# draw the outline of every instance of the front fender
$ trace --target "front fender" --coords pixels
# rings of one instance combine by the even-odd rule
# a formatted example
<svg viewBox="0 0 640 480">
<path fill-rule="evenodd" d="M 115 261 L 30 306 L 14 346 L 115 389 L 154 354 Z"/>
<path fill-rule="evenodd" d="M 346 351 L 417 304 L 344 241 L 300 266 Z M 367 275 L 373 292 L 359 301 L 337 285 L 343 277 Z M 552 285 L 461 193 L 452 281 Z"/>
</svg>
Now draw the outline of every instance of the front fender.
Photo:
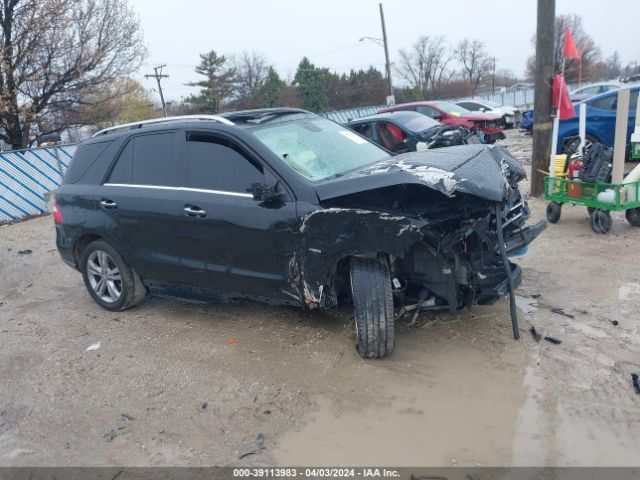
<svg viewBox="0 0 640 480">
<path fill-rule="evenodd" d="M 414 244 L 422 239 L 421 228 L 426 222 L 422 220 L 365 209 L 330 208 L 313 211 L 304 217 L 300 232 L 302 238 L 298 261 L 299 271 L 294 273 L 294 279 L 301 298 L 312 308 L 322 304 L 323 289 L 332 284 L 332 279 L 339 261 L 345 257 L 380 252 L 402 257 Z"/>
</svg>

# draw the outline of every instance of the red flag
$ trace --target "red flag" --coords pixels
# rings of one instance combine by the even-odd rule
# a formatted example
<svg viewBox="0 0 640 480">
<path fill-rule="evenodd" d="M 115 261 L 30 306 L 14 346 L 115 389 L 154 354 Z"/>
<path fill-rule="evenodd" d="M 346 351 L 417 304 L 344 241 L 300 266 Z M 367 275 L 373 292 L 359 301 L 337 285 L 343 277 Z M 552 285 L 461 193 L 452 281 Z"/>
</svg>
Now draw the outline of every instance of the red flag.
<svg viewBox="0 0 640 480">
<path fill-rule="evenodd" d="M 564 59 L 580 59 L 580 56 L 574 42 L 572 37 L 571 30 L 567 28 L 565 31 L 563 46 L 563 55 Z"/>
<path fill-rule="evenodd" d="M 563 75 L 557 75 L 553 77 L 552 92 L 553 106 L 558 108 L 559 119 L 568 119 L 573 118 L 576 116 L 574 108 L 569 96 L 568 90 Z"/>
</svg>

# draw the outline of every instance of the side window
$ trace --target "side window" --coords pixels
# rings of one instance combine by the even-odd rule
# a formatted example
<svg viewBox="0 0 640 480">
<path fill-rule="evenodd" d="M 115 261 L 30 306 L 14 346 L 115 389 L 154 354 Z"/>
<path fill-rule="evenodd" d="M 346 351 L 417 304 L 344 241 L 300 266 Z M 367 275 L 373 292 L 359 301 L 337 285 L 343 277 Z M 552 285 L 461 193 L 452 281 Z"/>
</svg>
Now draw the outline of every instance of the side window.
<svg viewBox="0 0 640 480">
<path fill-rule="evenodd" d="M 418 111 L 416 112 L 423 114 L 432 118 L 434 118 L 438 112 L 434 109 L 430 107 L 424 106 L 418 106 L 416 110 Z"/>
<path fill-rule="evenodd" d="M 204 133 L 186 132 L 186 140 L 183 146 L 178 162 L 180 168 L 184 173 L 184 187 L 242 193 L 246 193 L 253 183 L 263 183 L 264 177 L 262 167 L 255 164 L 241 152 L 239 148 L 229 141 Z"/>
<path fill-rule="evenodd" d="M 590 103 L 592 107 L 605 110 L 613 110 L 617 108 L 617 95 L 611 95 L 606 97 L 596 100 Z"/>
<path fill-rule="evenodd" d="M 355 131 L 361 135 L 370 139 L 372 138 L 371 124 L 369 123 L 364 123 L 366 124 L 362 124 L 354 126 L 353 129 Z"/>
<path fill-rule="evenodd" d="M 173 171 L 172 153 L 173 149 L 174 132 L 167 132 L 165 133 L 153 134 L 138 136 L 133 138 L 132 153 L 133 162 L 132 169 L 132 184 L 166 186 L 175 186 Z"/>
<path fill-rule="evenodd" d="M 172 156 L 174 132 L 143 135 L 131 138 L 121 152 L 109 177 L 108 183 L 167 186 L 175 186 Z"/>
<path fill-rule="evenodd" d="M 388 122 L 377 122 L 376 127 L 377 133 L 381 143 L 388 151 L 397 151 L 404 143 L 407 139 L 406 135 L 400 128 L 393 124 Z"/>
</svg>

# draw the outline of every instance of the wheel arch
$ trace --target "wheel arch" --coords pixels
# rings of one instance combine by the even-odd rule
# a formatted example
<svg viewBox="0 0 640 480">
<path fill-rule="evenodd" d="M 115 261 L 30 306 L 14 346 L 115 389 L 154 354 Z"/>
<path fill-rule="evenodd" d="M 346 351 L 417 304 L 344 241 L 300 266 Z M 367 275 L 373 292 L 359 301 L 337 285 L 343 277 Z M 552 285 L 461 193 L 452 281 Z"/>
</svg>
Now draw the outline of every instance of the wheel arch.
<svg viewBox="0 0 640 480">
<path fill-rule="evenodd" d="M 105 240 L 102 236 L 92 233 L 87 233 L 78 237 L 74 243 L 73 248 L 73 257 L 77 267 L 79 267 L 80 258 L 83 252 L 87 247 L 91 243 L 97 240 Z"/>
</svg>

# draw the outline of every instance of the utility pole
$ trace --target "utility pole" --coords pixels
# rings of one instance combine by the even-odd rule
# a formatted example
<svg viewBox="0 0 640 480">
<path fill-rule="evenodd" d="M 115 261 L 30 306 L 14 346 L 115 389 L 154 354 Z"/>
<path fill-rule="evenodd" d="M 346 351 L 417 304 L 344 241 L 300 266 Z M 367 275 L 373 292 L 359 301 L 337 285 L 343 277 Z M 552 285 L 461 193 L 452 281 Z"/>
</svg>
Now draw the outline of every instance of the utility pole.
<svg viewBox="0 0 640 480">
<path fill-rule="evenodd" d="M 170 77 L 166 74 L 162 74 L 162 69 L 167 66 L 164 64 L 153 68 L 155 73 L 153 74 L 147 74 L 143 76 L 146 78 L 155 78 L 157 82 L 160 97 L 162 106 L 163 112 L 164 117 L 167 117 L 166 107 L 162 89 L 161 84 L 161 79 Z"/>
<path fill-rule="evenodd" d="M 492 59 L 493 68 L 492 69 L 492 94 L 495 95 L 495 84 L 496 64 L 496 59 L 494 56 Z"/>
<path fill-rule="evenodd" d="M 385 21 L 384 17 L 383 6 L 381 2 L 379 5 L 381 22 L 382 30 L 383 43 L 384 47 L 386 64 L 386 72 L 389 92 L 390 100 L 386 103 L 395 104 L 394 92 L 393 91 L 391 75 L 391 69 L 389 57 L 388 45 L 386 31 Z"/>
<path fill-rule="evenodd" d="M 536 53 L 535 84 L 533 140 L 531 183 L 531 196 L 540 196 L 544 189 L 544 174 L 539 171 L 547 171 L 551 152 L 551 83 L 554 72 L 554 35 L 555 13 L 555 0 L 538 0 L 537 7 Z"/>
</svg>

